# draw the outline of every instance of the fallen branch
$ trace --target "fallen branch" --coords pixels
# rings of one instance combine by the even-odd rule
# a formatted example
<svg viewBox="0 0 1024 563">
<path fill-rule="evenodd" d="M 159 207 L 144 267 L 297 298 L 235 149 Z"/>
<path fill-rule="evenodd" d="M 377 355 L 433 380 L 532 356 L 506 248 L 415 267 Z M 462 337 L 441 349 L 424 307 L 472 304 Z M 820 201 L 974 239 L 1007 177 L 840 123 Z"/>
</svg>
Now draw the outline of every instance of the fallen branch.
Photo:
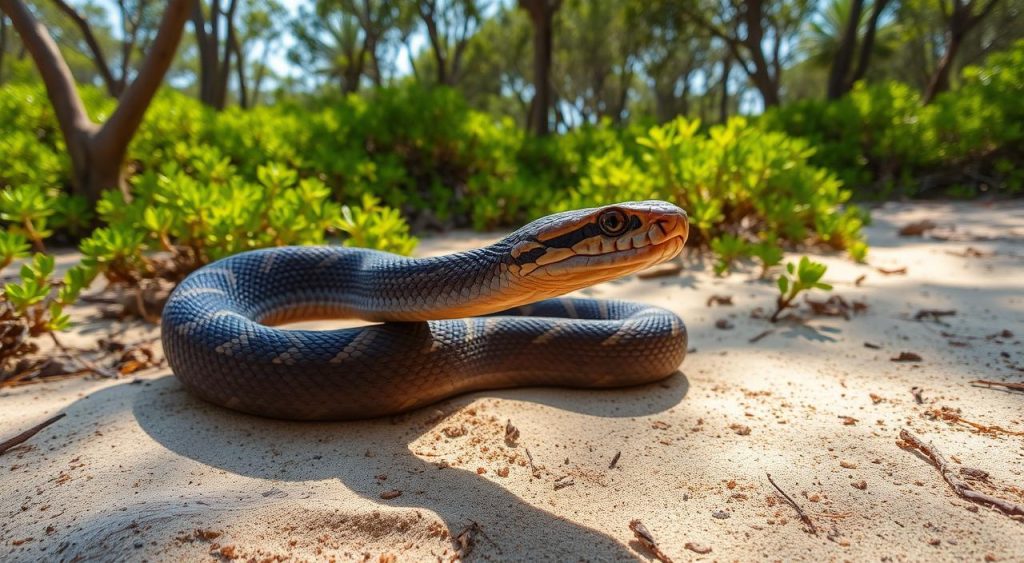
<svg viewBox="0 0 1024 563">
<path fill-rule="evenodd" d="M 903 449 L 912 448 L 918 450 L 927 457 L 938 469 L 945 480 L 959 497 L 980 504 L 993 507 L 1007 515 L 1024 517 L 1024 506 L 1013 502 L 997 498 L 975 490 L 958 476 L 950 466 L 944 455 L 931 443 L 926 443 L 916 436 L 905 429 L 901 429 L 900 438 L 903 443 L 898 443 Z"/>
<path fill-rule="evenodd" d="M 817 536 L 817 529 L 811 519 L 795 501 L 777 485 L 770 474 L 771 473 L 766 473 L 767 479 L 782 496 L 797 512 L 802 522 L 808 526 L 810 533 Z"/>
<path fill-rule="evenodd" d="M 946 421 L 952 423 L 960 423 L 975 429 L 979 432 L 985 434 L 1003 433 L 1013 435 L 1024 436 L 1024 432 L 1020 432 L 1006 429 L 996 425 L 986 425 L 968 420 L 959 415 L 959 413 L 948 407 L 942 407 L 940 408 L 934 408 L 924 413 L 924 415 L 934 419 Z"/>
<path fill-rule="evenodd" d="M 65 414 L 61 413 L 5 441 L 0 444 L 0 456 L 10 449 L 23 443 L 45 428 L 63 418 Z"/>
<path fill-rule="evenodd" d="M 994 386 L 998 386 L 1013 390 L 1024 391 L 1024 383 L 1001 382 L 989 380 L 982 380 L 980 379 L 969 382 L 972 384 L 988 386 L 989 387 Z"/>
</svg>

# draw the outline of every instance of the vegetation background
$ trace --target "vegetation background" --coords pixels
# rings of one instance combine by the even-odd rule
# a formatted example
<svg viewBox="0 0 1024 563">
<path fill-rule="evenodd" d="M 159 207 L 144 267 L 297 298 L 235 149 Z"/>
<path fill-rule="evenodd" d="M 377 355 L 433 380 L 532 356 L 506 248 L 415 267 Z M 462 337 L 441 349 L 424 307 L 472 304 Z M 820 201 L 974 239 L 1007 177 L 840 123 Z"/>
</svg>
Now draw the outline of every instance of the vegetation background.
<svg viewBox="0 0 1024 563">
<path fill-rule="evenodd" d="M 65 310 L 98 275 L 112 288 L 142 296 L 163 292 L 195 268 L 228 254 L 271 245 L 320 243 L 336 235 L 348 244 L 411 253 L 417 233 L 460 227 L 502 229 L 553 211 L 633 199 L 666 198 L 686 208 L 692 219 L 691 245 L 713 252 L 720 275 L 752 258 L 765 274 L 783 260 L 782 248 L 828 248 L 863 261 L 868 250 L 860 230 L 869 215 L 851 202 L 896 197 L 1015 195 L 1024 187 L 1024 29 L 1022 0 L 652 0 L 407 0 L 313 0 L 302 2 L 234 0 L 0 1 L 0 266 L 22 264 L 20 274 L 7 278 L 0 303 L 1 372 L 14 373 L 14 360 L 34 351 L 33 339 L 69 325 Z M 46 250 L 53 245 L 78 244 L 83 261 L 61 278 Z"/>
</svg>

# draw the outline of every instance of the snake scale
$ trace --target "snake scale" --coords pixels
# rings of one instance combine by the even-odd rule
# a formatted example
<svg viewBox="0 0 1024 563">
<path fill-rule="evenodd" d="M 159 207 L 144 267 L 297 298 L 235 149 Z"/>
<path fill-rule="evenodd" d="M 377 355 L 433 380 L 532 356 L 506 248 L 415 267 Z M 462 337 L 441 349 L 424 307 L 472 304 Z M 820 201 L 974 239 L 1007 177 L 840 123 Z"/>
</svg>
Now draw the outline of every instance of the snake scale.
<svg viewBox="0 0 1024 563">
<path fill-rule="evenodd" d="M 163 312 L 162 341 L 169 364 L 186 388 L 203 399 L 228 408 L 262 416 L 298 420 L 338 420 L 367 418 L 404 412 L 468 391 L 524 386 L 613 387 L 653 382 L 676 372 L 686 353 L 687 335 L 682 319 L 665 309 L 630 302 L 557 297 L 568 292 L 625 275 L 675 257 L 682 249 L 688 233 L 687 215 L 680 208 L 662 201 L 643 201 L 558 213 L 532 222 L 490 246 L 438 257 L 410 258 L 379 251 L 334 246 L 284 247 L 249 251 L 216 261 L 193 272 L 174 289 Z M 286 322 L 342 317 L 380 322 L 362 327 L 320 331 L 277 328 Z"/>
</svg>

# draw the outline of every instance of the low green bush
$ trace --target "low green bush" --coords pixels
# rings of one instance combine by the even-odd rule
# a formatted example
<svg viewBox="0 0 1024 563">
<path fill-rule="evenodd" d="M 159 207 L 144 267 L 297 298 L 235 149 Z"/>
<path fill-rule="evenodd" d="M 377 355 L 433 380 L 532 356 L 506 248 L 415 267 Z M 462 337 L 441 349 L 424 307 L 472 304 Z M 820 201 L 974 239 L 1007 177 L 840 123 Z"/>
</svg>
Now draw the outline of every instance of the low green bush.
<svg viewBox="0 0 1024 563">
<path fill-rule="evenodd" d="M 851 194 L 829 170 L 811 164 L 817 153 L 811 143 L 739 118 L 708 128 L 682 118 L 660 126 L 595 124 L 543 139 L 533 138 L 512 123 L 472 110 L 453 89 L 407 86 L 378 90 L 366 96 L 334 97 L 246 110 L 211 111 L 183 94 L 165 90 L 156 98 L 128 152 L 130 200 L 115 190 L 105 194 L 92 215 L 82 199 L 69 196 L 70 178 L 61 138 L 40 86 L 11 86 L 0 89 L 0 131 L 9 132 L 18 149 L 0 154 L 0 222 L 40 249 L 53 232 L 80 238 L 86 266 L 117 286 L 137 288 L 148 279 L 176 280 L 205 263 L 240 251 L 282 244 L 317 244 L 336 234 L 347 243 L 409 254 L 415 245 L 409 224 L 422 228 L 470 226 L 482 230 L 512 227 L 555 211 L 639 199 L 661 198 L 677 203 L 691 214 L 693 244 L 717 253 L 717 271 L 724 274 L 738 262 L 754 256 L 764 273 L 781 261 L 780 246 L 824 245 L 863 260 L 866 249 L 860 231 L 866 216 L 848 203 Z M 82 89 L 89 113 L 100 120 L 112 110 L 114 103 L 93 88 Z"/>
<path fill-rule="evenodd" d="M 0 382 L 19 375 L 17 360 L 38 351 L 37 340 L 43 336 L 70 327 L 70 319 L 63 309 L 77 300 L 82 290 L 86 288 L 94 275 L 86 266 L 76 266 L 69 270 L 62 280 L 54 280 L 55 261 L 53 257 L 42 253 L 35 253 L 30 260 L 22 264 L 16 281 L 5 283 L 0 290 Z M 0 273 L 15 260 L 27 257 L 29 247 L 28 240 L 19 234 L 0 230 Z"/>
<path fill-rule="evenodd" d="M 1024 44 L 1022 40 L 1009 51 L 993 54 L 980 66 L 967 67 L 963 74 L 963 84 L 957 90 L 940 94 L 930 105 L 923 105 L 920 95 L 907 85 L 895 82 L 869 86 L 858 84 L 850 94 L 837 101 L 805 100 L 775 108 L 765 113 L 758 121 L 763 128 L 807 139 L 817 149 L 810 159 L 814 164 L 834 170 L 847 185 L 855 188 L 859 198 L 883 198 L 894 194 L 921 195 L 935 192 L 971 196 L 988 189 L 1017 194 L 1024 186 L 1024 172 L 1017 164 L 1024 156 L 1024 112 L 1020 101 L 1024 96 Z"/>
</svg>

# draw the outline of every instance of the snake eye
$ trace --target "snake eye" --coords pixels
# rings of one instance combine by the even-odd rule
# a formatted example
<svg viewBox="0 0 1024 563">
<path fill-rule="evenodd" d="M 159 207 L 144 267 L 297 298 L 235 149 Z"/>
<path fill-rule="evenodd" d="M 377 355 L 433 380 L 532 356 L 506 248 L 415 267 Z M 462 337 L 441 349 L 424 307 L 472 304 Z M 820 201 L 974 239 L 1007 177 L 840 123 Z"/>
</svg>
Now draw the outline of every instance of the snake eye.
<svg viewBox="0 0 1024 563">
<path fill-rule="evenodd" d="M 617 209 L 614 209 L 603 212 L 598 218 L 598 225 L 602 233 L 608 236 L 617 236 L 623 234 L 626 230 L 628 224 L 626 215 L 621 211 Z"/>
</svg>

